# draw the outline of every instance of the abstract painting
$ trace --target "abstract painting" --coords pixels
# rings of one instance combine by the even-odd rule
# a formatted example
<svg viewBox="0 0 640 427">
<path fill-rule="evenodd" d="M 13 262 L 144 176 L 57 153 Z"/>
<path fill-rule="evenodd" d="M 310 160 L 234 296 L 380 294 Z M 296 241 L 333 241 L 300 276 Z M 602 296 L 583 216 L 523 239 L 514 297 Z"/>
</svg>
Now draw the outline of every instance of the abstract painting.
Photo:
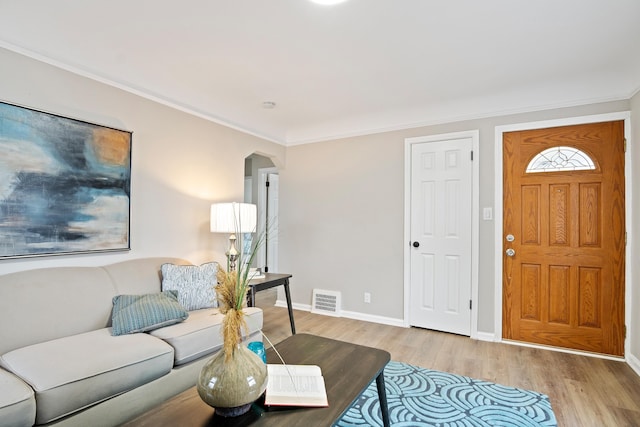
<svg viewBox="0 0 640 427">
<path fill-rule="evenodd" d="M 130 249 L 130 190 L 131 168 L 131 132 L 106 127 L 6 103 L 0 102 L 0 258 L 7 258 L 125 250 Z"/>
</svg>

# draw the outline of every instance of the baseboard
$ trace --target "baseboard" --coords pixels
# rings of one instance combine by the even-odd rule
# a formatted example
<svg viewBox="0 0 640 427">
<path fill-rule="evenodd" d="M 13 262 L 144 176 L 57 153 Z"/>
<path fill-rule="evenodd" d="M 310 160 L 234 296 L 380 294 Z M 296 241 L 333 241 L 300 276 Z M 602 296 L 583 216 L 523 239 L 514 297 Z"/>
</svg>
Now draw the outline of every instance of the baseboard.
<svg viewBox="0 0 640 427">
<path fill-rule="evenodd" d="M 477 334 L 475 337 L 475 339 L 482 341 L 495 342 L 495 335 L 494 333 L 482 332 L 477 332 Z"/>
<path fill-rule="evenodd" d="M 406 327 L 404 321 L 405 320 L 363 313 L 341 310 L 340 317 L 352 319 L 393 326 Z M 293 303 L 293 309 L 311 312 L 311 305 Z M 285 300 L 277 300 L 275 305 L 279 307 L 288 308 Z"/>
<path fill-rule="evenodd" d="M 628 365 L 640 376 L 640 359 L 633 355 L 628 355 L 627 360 Z"/>
<path fill-rule="evenodd" d="M 341 311 L 342 317 L 351 319 L 364 321 L 381 324 L 400 327 L 406 327 L 403 319 L 389 318 L 389 317 L 374 315 L 364 313 L 347 311 Z"/>
<path fill-rule="evenodd" d="M 311 310 L 311 305 L 307 304 L 293 303 L 292 304 L 293 309 L 310 312 Z M 280 307 L 286 308 L 288 307 L 286 301 L 287 300 L 276 300 L 275 306 Z"/>
<path fill-rule="evenodd" d="M 403 319 L 392 318 L 381 316 L 357 312 L 347 311 L 341 310 L 341 317 L 381 324 L 406 328 L 408 326 Z M 478 332 L 476 336 L 472 338 L 483 341 L 495 342 L 495 334 L 486 332 Z M 311 312 L 311 305 L 295 303 L 293 303 L 293 308 L 298 310 Z M 285 300 L 277 300 L 275 306 L 284 308 L 288 308 Z"/>
</svg>

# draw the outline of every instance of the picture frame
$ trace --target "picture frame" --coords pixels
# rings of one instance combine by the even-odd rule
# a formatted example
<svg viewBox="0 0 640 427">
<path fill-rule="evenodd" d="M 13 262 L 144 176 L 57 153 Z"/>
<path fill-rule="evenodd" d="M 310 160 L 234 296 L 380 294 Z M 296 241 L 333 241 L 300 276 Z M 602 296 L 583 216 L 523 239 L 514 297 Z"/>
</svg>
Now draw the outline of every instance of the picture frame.
<svg viewBox="0 0 640 427">
<path fill-rule="evenodd" d="M 0 259 L 26 257 L 130 250 L 131 162 L 132 132 L 87 122 L 0 101 Z"/>
</svg>

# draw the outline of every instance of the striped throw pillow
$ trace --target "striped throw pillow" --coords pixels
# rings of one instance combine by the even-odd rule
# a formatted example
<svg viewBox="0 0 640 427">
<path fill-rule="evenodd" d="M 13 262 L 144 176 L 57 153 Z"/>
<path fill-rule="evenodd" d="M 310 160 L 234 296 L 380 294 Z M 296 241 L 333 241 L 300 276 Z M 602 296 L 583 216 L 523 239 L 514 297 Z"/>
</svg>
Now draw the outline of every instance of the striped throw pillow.
<svg viewBox="0 0 640 427">
<path fill-rule="evenodd" d="M 112 335 L 116 336 L 119 335 L 150 331 L 154 329 L 184 321 L 188 317 L 188 313 L 185 309 L 179 302 L 177 296 L 177 291 L 165 291 L 160 293 L 139 295 L 118 295 L 113 298 L 112 321 Z"/>
</svg>

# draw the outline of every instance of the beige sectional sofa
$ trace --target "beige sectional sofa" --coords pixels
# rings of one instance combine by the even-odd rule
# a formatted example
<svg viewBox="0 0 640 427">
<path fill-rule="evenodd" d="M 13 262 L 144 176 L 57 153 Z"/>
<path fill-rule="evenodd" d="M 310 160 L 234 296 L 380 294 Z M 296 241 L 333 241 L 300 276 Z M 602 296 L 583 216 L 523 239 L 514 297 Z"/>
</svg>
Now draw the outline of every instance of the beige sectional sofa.
<svg viewBox="0 0 640 427">
<path fill-rule="evenodd" d="M 114 426 L 134 417 L 195 384 L 199 371 L 210 355 L 219 350 L 222 344 L 220 329 L 223 316 L 214 307 L 190 311 L 186 320 L 150 331 L 113 336 L 111 325 L 114 296 L 123 295 L 155 295 L 162 291 L 161 265 L 187 265 L 186 261 L 173 258 L 144 258 L 98 267 L 55 267 L 32 270 L 0 276 L 0 426 Z M 250 334 L 246 341 L 261 341 L 262 311 L 257 308 L 246 308 Z"/>
</svg>

